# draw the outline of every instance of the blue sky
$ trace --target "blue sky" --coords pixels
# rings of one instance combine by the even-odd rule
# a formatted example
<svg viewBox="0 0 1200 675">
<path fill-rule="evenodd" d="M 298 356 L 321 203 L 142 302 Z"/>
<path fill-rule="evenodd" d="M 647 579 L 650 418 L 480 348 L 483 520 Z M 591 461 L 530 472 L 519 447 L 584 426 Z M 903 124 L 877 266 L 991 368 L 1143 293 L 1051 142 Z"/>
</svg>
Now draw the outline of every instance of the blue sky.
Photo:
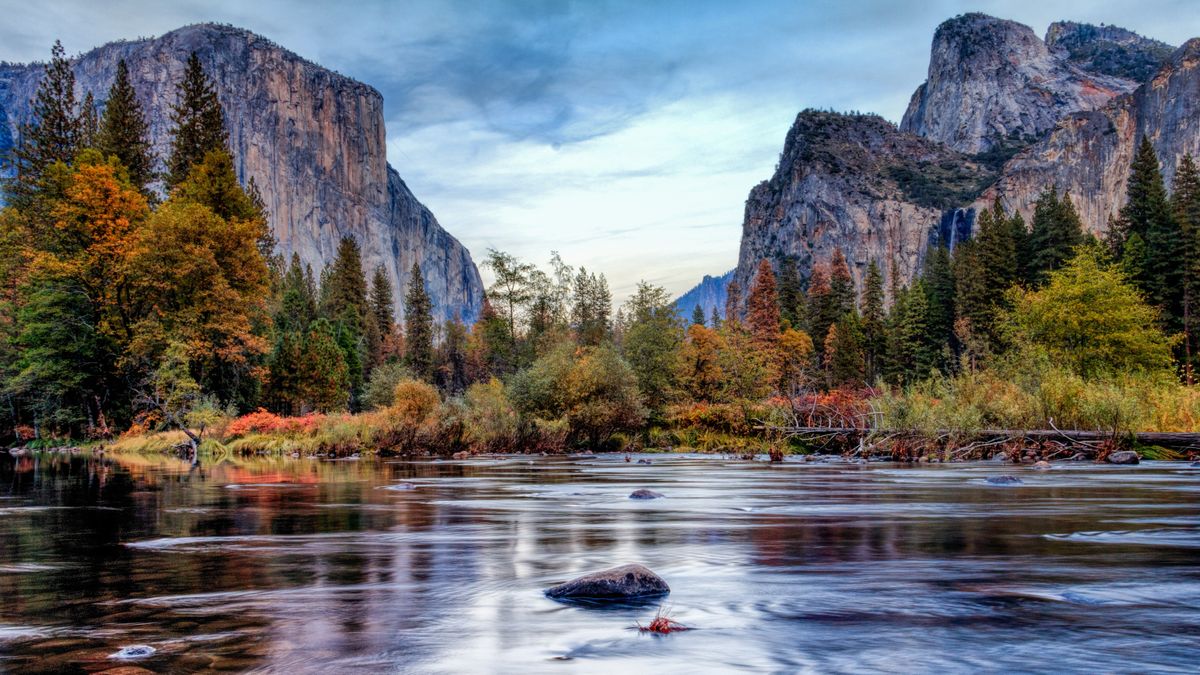
<svg viewBox="0 0 1200 675">
<path fill-rule="evenodd" d="M 56 37 L 74 54 L 115 39 L 155 35 L 198 21 L 228 22 L 258 32 L 310 59 L 375 86 L 385 95 L 389 160 L 445 226 L 481 260 L 487 247 L 496 247 L 540 263 L 555 249 L 570 263 L 607 273 L 619 299 L 641 278 L 681 294 L 707 273 L 722 273 L 736 263 L 744 199 L 752 186 L 770 176 L 795 113 L 806 107 L 872 111 L 898 122 L 914 88 L 924 80 L 931 37 L 938 22 L 967 11 L 980 11 L 1029 24 L 1039 35 L 1056 19 L 1117 24 L 1176 45 L 1200 33 L 1195 2 L 1182 0 L 913 2 L 879 0 L 814 2 L 666 0 L 565 2 L 442 1 L 345 3 L 269 0 L 38 2 L 0 0 L 0 61 L 43 60 Z"/>
</svg>

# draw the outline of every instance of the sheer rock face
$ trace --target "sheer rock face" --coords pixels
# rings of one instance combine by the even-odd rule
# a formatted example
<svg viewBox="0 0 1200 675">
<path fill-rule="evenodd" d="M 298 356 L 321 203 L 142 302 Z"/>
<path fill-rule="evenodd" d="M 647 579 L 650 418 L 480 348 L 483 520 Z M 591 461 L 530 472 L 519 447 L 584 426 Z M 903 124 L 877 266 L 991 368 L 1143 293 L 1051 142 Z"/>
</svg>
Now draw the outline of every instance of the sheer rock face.
<svg viewBox="0 0 1200 675">
<path fill-rule="evenodd" d="M 901 129 L 938 141 L 964 153 L 982 153 L 1001 143 L 1038 137 L 1050 129 L 1066 114 L 1097 109 L 1114 97 L 1135 89 L 1135 81 L 1101 72 L 1089 72 L 1072 61 L 1066 49 L 1053 51 L 1028 26 L 979 14 L 966 14 L 941 24 L 934 35 L 927 81 L 915 91 L 902 121 Z M 1052 31 L 1052 35 L 1065 36 L 1068 31 Z M 1088 43 L 1079 36 L 1072 41 Z"/>
<path fill-rule="evenodd" d="M 874 260 L 883 272 L 905 283 L 917 272 L 928 239 L 943 219 L 943 208 L 922 203 L 894 179 L 896 168 L 955 166 L 984 172 L 966 157 L 939 144 L 902 131 L 879 116 L 807 111 L 800 113 L 790 131 L 775 176 L 752 189 L 746 204 L 739 261 L 735 278 L 746 295 L 759 262 L 764 258 L 776 262 L 785 257 L 795 257 L 802 275 L 807 276 L 815 262 L 828 262 L 836 248 L 843 250 L 856 283 L 863 281 L 870 261 Z"/>
<path fill-rule="evenodd" d="M 1130 164 L 1142 137 L 1149 137 L 1157 152 L 1169 188 L 1179 162 L 1187 153 L 1200 158 L 1200 39 L 1192 39 L 1179 48 L 1157 74 L 1131 94 L 1116 99 L 1100 110 L 1075 114 L 1064 119 L 1042 140 L 1022 152 L 1007 163 L 997 184 L 985 192 L 981 201 L 989 201 L 998 195 L 1008 208 L 1019 210 L 1028 220 L 1039 193 L 1050 184 L 1069 192 L 1086 227 L 1097 234 L 1105 233 L 1110 217 L 1116 216 L 1125 200 Z"/>
<path fill-rule="evenodd" d="M 376 89 L 318 66 L 255 34 L 231 27 L 202 24 L 179 29 L 158 38 L 109 44 L 82 55 L 74 63 L 79 97 L 90 91 L 98 102 L 106 98 L 119 59 L 126 59 L 133 85 L 147 111 L 152 142 L 160 161 L 170 153 L 170 109 L 189 54 L 195 50 L 215 84 L 224 109 L 239 178 L 244 182 L 253 177 L 265 200 L 280 251 L 287 256 L 296 251 L 317 272 L 333 260 L 340 237 L 349 236 L 360 242 L 367 271 L 383 263 L 392 281 L 397 312 L 401 312 L 412 263 L 419 261 L 439 319 L 459 314 L 468 321 L 477 316 L 482 300 L 482 281 L 468 251 L 439 225 L 431 212 L 419 202 L 387 162 L 382 97 Z M 0 150 L 16 136 L 18 123 L 26 117 L 43 69 L 37 65 L 0 67 Z"/>
<path fill-rule="evenodd" d="M 1149 136 L 1159 154 L 1168 183 L 1184 153 L 1200 154 L 1200 40 L 1193 40 L 1164 58 L 1168 46 L 1118 28 L 1060 22 L 1051 26 L 1045 43 L 1025 25 L 970 13 L 943 23 L 934 36 L 928 81 L 918 89 L 898 129 L 874 116 L 802 112 L 790 132 L 774 178 L 755 187 L 747 199 L 740 256 L 735 278 L 745 292 L 760 260 L 795 256 L 803 273 L 841 248 L 859 285 L 871 260 L 900 284 L 908 283 L 919 269 L 929 241 L 952 243 L 972 235 L 975 213 L 998 197 L 1030 221 L 1037 196 L 1050 185 L 1069 191 L 1087 228 L 1100 234 L 1124 202 L 1130 162 L 1142 135 Z"/>
<path fill-rule="evenodd" d="M 700 283 L 679 297 L 675 302 L 676 311 L 682 318 L 690 320 L 696 306 L 700 306 L 704 314 L 705 320 L 708 321 L 714 309 L 723 316 L 728 284 L 733 277 L 734 271 L 732 270 L 716 278 L 707 274 Z"/>
</svg>

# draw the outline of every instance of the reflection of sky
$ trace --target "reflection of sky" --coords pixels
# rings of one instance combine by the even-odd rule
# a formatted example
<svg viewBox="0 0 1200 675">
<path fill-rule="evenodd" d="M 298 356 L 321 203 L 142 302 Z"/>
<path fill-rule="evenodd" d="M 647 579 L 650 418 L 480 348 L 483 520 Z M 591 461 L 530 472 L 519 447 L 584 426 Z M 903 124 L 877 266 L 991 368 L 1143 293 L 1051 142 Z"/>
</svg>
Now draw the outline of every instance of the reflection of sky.
<svg viewBox="0 0 1200 675">
<path fill-rule="evenodd" d="M 54 37 L 73 53 L 110 40 L 162 33 L 186 23 L 209 20 L 231 23 L 259 32 L 306 57 L 375 86 L 384 94 L 388 118 L 389 159 L 421 200 L 481 259 L 487 247 L 498 247 L 541 263 L 557 248 L 569 263 L 607 272 L 620 299 L 642 278 L 681 293 L 707 273 L 719 274 L 735 264 L 744 200 L 751 186 L 770 175 L 792 118 L 804 107 L 873 111 L 897 122 L 914 88 L 923 80 L 932 32 L 940 21 L 967 10 L 986 11 L 1032 25 L 1039 34 L 1056 19 L 1117 23 L 1178 45 L 1198 30 L 1189 0 L 958 1 L 707 2 L 703 1 L 525 2 L 450 1 L 322 3 L 293 0 L 152 2 L 148 0 L 30 3 L 23 0 L 0 0 L 0 60 L 25 61 L 44 58 Z"/>
</svg>

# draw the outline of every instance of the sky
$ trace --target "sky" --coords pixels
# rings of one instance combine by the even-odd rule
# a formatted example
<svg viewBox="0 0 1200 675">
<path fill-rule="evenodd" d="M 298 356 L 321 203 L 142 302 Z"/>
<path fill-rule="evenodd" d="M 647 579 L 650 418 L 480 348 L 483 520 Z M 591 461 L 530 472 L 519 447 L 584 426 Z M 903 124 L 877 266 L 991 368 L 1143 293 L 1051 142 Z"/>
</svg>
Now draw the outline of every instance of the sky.
<svg viewBox="0 0 1200 675">
<path fill-rule="evenodd" d="M 984 0 L 976 1 L 632 0 L 563 2 L 480 0 L 319 2 L 304 0 L 86 0 L 0 1 L 0 61 L 44 60 L 55 38 L 74 54 L 116 39 L 158 35 L 192 22 L 215 21 L 250 29 L 317 63 L 367 83 L 384 94 L 389 160 L 420 199 L 481 263 L 490 247 L 542 264 L 557 250 L 568 263 L 606 273 L 618 302 L 642 279 L 681 295 L 706 274 L 721 274 L 736 265 L 745 197 L 754 185 L 771 177 L 791 121 L 802 108 L 873 111 L 898 123 L 914 89 L 924 80 L 933 32 L 941 21 L 970 10 L 1024 22 L 1041 35 L 1055 19 L 1115 24 L 1176 45 L 1200 33 L 1195 0 Z"/>
</svg>

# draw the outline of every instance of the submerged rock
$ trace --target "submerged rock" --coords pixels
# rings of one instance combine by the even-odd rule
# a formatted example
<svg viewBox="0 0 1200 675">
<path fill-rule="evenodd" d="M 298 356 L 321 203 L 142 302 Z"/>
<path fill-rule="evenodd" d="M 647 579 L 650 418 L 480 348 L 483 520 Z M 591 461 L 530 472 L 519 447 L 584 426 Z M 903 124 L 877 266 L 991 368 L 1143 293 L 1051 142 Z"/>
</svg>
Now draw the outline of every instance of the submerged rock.
<svg viewBox="0 0 1200 675">
<path fill-rule="evenodd" d="M 655 499 L 665 497 L 662 493 L 646 489 L 638 489 L 629 495 L 630 499 L 642 500 Z"/>
<path fill-rule="evenodd" d="M 545 594 L 553 599 L 596 601 L 617 601 L 656 597 L 668 594 L 671 590 L 664 580 L 645 566 L 638 564 L 628 564 L 601 571 L 590 573 L 546 590 Z"/>
<path fill-rule="evenodd" d="M 646 459 L 639 459 L 638 461 L 637 459 L 637 464 L 647 465 L 652 464 L 652 460 Z"/>
<path fill-rule="evenodd" d="M 133 645 L 124 647 L 118 651 L 110 655 L 109 658 L 116 659 L 138 659 L 148 657 L 156 653 L 157 650 L 153 647 L 146 645 Z"/>
<path fill-rule="evenodd" d="M 1118 451 L 1110 454 L 1107 459 L 1107 462 L 1112 464 L 1127 465 L 1134 465 L 1139 464 L 1140 460 L 1138 454 L 1134 451 Z"/>
<path fill-rule="evenodd" d="M 1053 468 L 1049 461 L 1041 460 L 1033 464 L 1031 468 L 1037 470 L 1049 470 Z"/>
<path fill-rule="evenodd" d="M 999 475 L 997 476 L 990 476 L 986 478 L 986 482 L 990 485 L 1006 486 L 1009 485 L 1020 485 L 1024 483 L 1020 478 L 1010 475 Z"/>
</svg>

